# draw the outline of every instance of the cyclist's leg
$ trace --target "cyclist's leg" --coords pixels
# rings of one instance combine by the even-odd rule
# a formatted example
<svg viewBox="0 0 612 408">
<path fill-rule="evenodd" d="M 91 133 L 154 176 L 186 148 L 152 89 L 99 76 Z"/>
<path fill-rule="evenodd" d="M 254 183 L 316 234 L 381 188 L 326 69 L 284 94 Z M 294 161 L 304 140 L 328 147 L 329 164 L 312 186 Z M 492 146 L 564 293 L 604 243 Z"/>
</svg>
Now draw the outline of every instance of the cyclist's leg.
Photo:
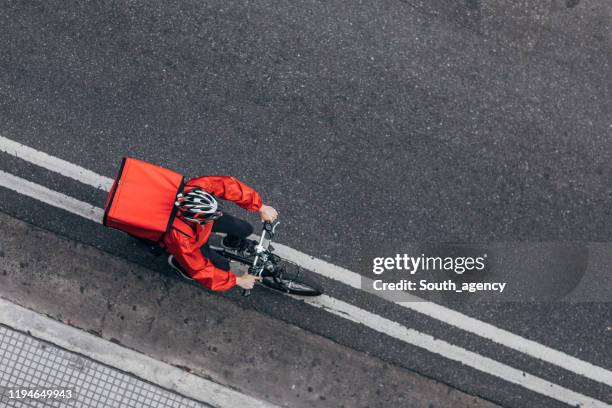
<svg viewBox="0 0 612 408">
<path fill-rule="evenodd" d="M 201 251 L 204 257 L 208 258 L 217 268 L 222 269 L 228 271 L 230 270 L 230 261 L 225 257 L 218 252 L 210 248 L 208 244 L 201 247 Z"/>
<path fill-rule="evenodd" d="M 212 231 L 226 233 L 227 235 L 224 241 L 225 244 L 232 247 L 237 247 L 241 245 L 242 240 L 252 234 L 254 229 L 249 223 L 245 221 L 226 213 L 225 213 L 213 223 Z"/>
</svg>

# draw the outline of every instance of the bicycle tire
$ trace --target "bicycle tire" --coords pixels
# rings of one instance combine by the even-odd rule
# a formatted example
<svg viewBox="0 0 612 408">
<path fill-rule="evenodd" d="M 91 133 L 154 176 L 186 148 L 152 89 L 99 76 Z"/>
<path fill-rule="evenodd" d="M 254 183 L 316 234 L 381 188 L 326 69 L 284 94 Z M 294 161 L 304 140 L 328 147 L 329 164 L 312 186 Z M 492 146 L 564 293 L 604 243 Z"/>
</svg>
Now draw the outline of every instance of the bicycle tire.
<svg viewBox="0 0 612 408">
<path fill-rule="evenodd" d="M 304 276 L 302 276 L 297 279 L 286 279 L 282 277 L 272 278 L 274 277 L 265 277 L 261 283 L 267 287 L 281 292 L 301 296 L 313 297 L 321 295 L 323 292 L 322 286 L 317 282 Z"/>
</svg>

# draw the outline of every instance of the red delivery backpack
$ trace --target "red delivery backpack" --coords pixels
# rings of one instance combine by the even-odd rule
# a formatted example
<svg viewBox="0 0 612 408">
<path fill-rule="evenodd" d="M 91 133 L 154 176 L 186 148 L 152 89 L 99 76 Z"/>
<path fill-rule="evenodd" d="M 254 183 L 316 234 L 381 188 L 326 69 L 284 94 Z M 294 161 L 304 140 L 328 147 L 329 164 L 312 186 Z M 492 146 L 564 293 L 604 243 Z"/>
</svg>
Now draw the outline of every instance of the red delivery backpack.
<svg viewBox="0 0 612 408">
<path fill-rule="evenodd" d="M 160 242 L 165 234 L 172 226 L 177 210 L 174 204 L 178 193 L 182 191 L 184 184 L 184 179 L 183 175 L 149 163 L 132 158 L 126 157 L 122 162 L 120 170 L 106 201 L 103 221 L 103 225 L 120 230 L 139 238 L 153 242 Z"/>
</svg>

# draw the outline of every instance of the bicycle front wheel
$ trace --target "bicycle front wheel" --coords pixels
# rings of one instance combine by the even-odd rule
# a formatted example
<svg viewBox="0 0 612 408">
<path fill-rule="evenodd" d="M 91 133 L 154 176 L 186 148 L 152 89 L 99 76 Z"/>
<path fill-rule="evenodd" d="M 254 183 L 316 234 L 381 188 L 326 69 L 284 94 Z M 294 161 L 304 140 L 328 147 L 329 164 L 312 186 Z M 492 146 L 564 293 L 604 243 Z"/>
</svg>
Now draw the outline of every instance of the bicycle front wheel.
<svg viewBox="0 0 612 408">
<path fill-rule="evenodd" d="M 267 276 L 262 279 L 262 284 L 272 289 L 291 294 L 301 296 L 318 296 L 323 293 L 323 289 L 321 285 L 313 279 L 304 275 L 303 270 L 295 264 L 284 261 L 282 266 L 279 266 L 277 272 L 274 276 Z"/>
<path fill-rule="evenodd" d="M 263 278 L 262 284 L 270 288 L 287 293 L 302 296 L 318 296 L 322 294 L 322 290 L 321 286 L 314 282 L 309 282 L 304 279 L 299 281 L 280 278 Z"/>
</svg>

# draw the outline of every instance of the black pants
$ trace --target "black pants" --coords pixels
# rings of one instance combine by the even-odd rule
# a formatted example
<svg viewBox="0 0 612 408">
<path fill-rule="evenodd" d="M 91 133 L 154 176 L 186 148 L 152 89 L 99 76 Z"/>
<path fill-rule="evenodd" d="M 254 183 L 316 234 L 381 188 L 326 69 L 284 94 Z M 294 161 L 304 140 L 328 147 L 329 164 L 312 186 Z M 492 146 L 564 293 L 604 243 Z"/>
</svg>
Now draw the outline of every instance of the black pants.
<svg viewBox="0 0 612 408">
<path fill-rule="evenodd" d="M 219 232 L 228 234 L 225 240 L 227 245 L 234 246 L 238 246 L 242 240 L 253 233 L 253 227 L 247 222 L 226 213 L 224 213 L 219 219 L 215 220 L 212 229 L 213 232 Z M 211 260 L 212 263 L 218 268 L 228 271 L 230 270 L 230 261 L 218 252 L 210 248 L 208 244 L 205 244 L 201 249 L 203 256 Z"/>
</svg>

